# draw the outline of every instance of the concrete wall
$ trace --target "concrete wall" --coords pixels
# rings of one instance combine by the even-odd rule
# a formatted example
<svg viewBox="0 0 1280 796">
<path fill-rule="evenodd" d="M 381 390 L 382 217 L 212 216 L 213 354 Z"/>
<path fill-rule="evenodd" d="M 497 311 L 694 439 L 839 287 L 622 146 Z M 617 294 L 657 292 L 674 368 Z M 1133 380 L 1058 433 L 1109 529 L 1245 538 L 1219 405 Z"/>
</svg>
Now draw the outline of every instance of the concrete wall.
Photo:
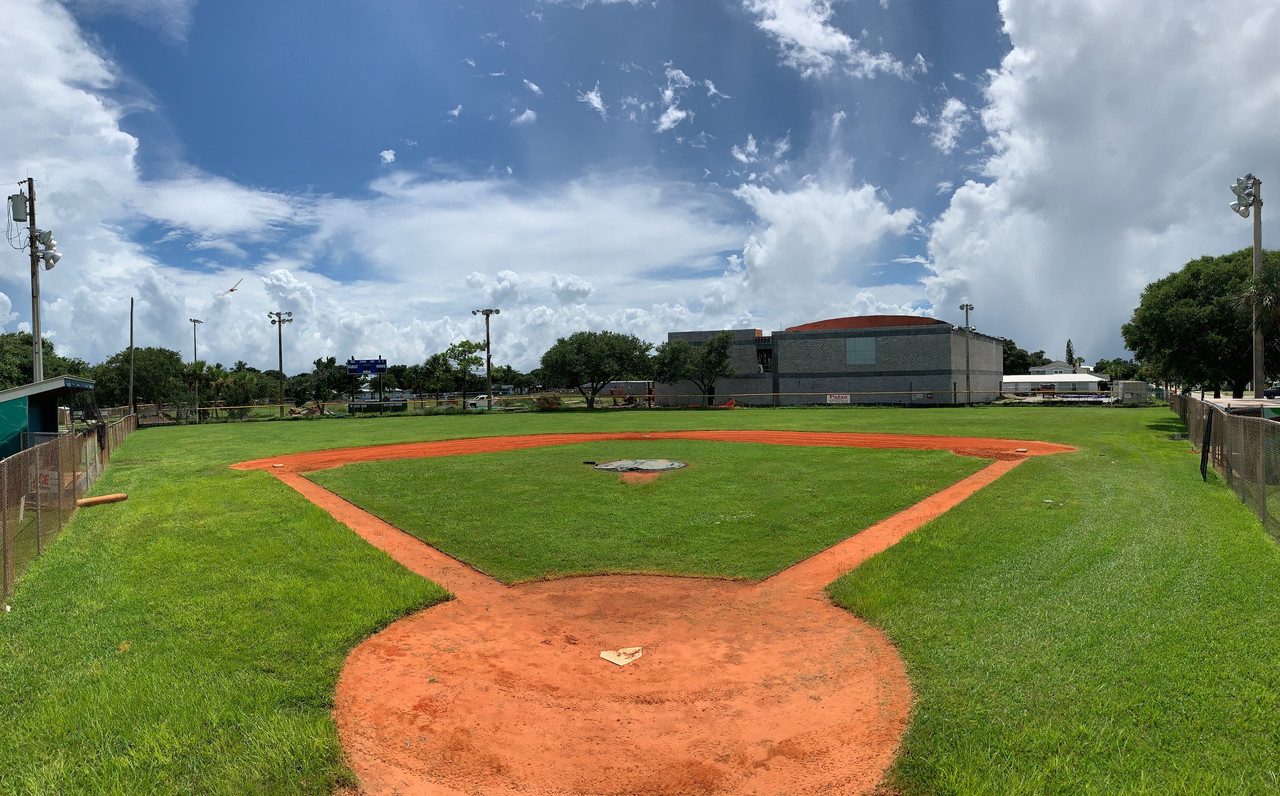
<svg viewBox="0 0 1280 796">
<path fill-rule="evenodd" d="M 735 330 L 735 344 L 730 351 L 735 377 L 721 380 L 716 384 L 716 403 L 732 398 L 738 403 L 749 405 L 791 405 L 828 403 L 828 394 L 849 395 L 849 403 L 935 405 L 965 403 L 965 334 L 947 324 L 924 326 L 777 332 L 768 337 L 757 336 L 757 330 Z M 971 403 L 998 399 L 1003 365 L 1003 351 L 1000 339 L 972 332 L 969 341 Z M 696 387 L 687 381 L 676 385 L 655 384 L 658 405 L 689 405 L 702 402 Z M 847 362 L 847 340 L 858 337 L 875 339 L 875 364 L 853 365 Z M 671 332 L 669 339 L 684 339 L 696 344 L 712 337 L 717 331 Z M 772 352 L 771 372 L 761 373 L 756 353 L 763 348 Z"/>
</svg>

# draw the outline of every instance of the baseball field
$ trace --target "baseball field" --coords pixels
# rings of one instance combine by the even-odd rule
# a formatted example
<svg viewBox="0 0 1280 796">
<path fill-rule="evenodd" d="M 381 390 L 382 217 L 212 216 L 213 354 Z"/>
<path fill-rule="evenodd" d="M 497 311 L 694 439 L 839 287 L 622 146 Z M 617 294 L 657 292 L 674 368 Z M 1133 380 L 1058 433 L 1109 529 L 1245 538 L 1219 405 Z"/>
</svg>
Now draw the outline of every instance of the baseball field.
<svg viewBox="0 0 1280 796">
<path fill-rule="evenodd" d="M 1280 549 L 1221 482 L 1202 483 L 1177 419 L 1165 409 L 969 408 L 943 411 L 886 409 L 559 413 L 282 422 L 143 430 L 125 442 L 94 492 L 128 492 L 128 502 L 83 509 L 55 545 L 29 569 L 0 620 L 0 793 L 72 792 L 775 793 L 1262 792 L 1280 790 Z M 636 482 L 582 463 L 647 456 L 681 459 L 688 467 Z M 644 652 L 623 667 L 599 658 L 599 652 L 640 647 Z M 403 454 L 347 455 L 343 448 L 401 445 Z M 921 444 L 921 438 L 985 438 L 984 444 Z M 910 443 L 863 445 L 869 437 Z"/>
</svg>

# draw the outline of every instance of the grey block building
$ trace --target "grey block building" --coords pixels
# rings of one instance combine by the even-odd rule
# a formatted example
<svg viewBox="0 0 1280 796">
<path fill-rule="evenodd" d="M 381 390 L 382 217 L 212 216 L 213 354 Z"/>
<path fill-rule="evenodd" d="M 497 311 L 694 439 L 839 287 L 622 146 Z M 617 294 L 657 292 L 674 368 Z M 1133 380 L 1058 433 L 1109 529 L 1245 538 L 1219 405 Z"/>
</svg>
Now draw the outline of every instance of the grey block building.
<svg viewBox="0 0 1280 796">
<path fill-rule="evenodd" d="M 987 402 L 999 398 L 1003 366 L 1002 339 L 964 329 L 930 317 L 881 315 L 839 318 L 800 325 L 766 335 L 758 329 L 731 329 L 734 338 L 729 361 L 736 375 L 716 382 L 714 401 L 718 405 L 731 399 L 741 405 L 789 405 L 842 403 L 920 405 L 944 405 Z M 702 403 L 702 398 L 691 381 L 674 384 L 654 384 L 657 405 L 676 406 Z M 720 331 L 669 332 L 668 340 L 681 339 L 698 346 Z"/>
</svg>

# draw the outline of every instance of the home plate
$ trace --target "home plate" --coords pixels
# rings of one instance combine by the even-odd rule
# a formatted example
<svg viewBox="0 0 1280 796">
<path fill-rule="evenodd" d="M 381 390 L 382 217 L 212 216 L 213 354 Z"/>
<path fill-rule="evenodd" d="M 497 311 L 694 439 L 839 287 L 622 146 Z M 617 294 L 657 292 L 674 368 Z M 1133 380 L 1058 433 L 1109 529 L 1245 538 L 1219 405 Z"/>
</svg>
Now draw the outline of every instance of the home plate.
<svg viewBox="0 0 1280 796">
<path fill-rule="evenodd" d="M 600 657 L 606 660 L 621 666 L 625 665 L 642 656 L 642 647 L 628 647 L 615 650 L 608 650 L 600 652 Z"/>
</svg>

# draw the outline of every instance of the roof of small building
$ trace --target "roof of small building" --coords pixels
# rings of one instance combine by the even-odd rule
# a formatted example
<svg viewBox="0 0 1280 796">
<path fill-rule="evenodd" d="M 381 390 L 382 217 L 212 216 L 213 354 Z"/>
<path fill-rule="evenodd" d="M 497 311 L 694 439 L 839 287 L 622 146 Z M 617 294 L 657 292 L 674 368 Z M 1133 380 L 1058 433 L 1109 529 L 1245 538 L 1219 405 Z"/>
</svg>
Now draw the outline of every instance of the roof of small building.
<svg viewBox="0 0 1280 796">
<path fill-rule="evenodd" d="M 1061 374 L 1033 374 L 1005 375 L 1001 377 L 1003 383 L 1027 384 L 1079 382 L 1102 382 L 1107 380 L 1103 378 L 1089 374 L 1069 373 Z"/>
<path fill-rule="evenodd" d="M 48 378 L 40 382 L 29 384 L 0 391 L 0 403 L 20 398 L 51 393 L 56 393 L 59 398 L 77 391 L 94 389 L 95 384 L 92 380 L 65 375 Z"/>
<path fill-rule="evenodd" d="M 870 316 L 857 316 L 829 319 L 790 327 L 784 330 L 788 332 L 893 327 L 937 325 L 951 325 L 938 319 L 920 316 L 900 315 L 874 315 Z"/>
</svg>

